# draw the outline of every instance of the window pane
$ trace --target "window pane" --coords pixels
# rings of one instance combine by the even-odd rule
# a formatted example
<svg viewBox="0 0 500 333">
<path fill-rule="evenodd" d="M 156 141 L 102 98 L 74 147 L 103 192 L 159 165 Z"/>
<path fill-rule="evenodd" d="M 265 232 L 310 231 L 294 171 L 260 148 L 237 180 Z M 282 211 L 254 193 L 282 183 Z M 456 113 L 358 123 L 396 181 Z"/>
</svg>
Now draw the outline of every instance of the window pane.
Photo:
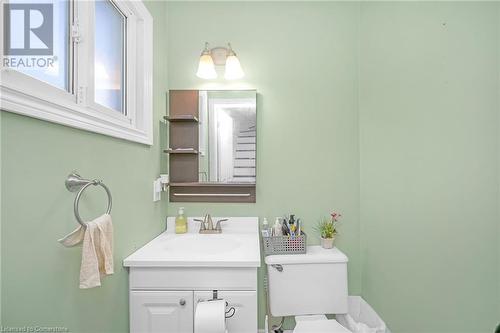
<svg viewBox="0 0 500 333">
<path fill-rule="evenodd" d="M 10 39 L 5 51 L 8 61 L 4 61 L 4 65 L 69 92 L 69 52 L 70 44 L 69 37 L 70 19 L 69 0 L 46 0 L 42 1 L 24 0 L 10 0 L 8 6 L 4 9 L 9 12 L 4 14 L 10 17 L 10 24 L 6 26 L 6 36 Z"/>
<path fill-rule="evenodd" d="M 95 78 L 95 102 L 104 106 L 125 114 L 124 95 L 124 83 L 125 73 L 124 69 L 125 57 L 125 17 L 114 5 L 111 1 L 105 0 L 97 0 L 95 4 L 95 60 L 94 64 L 95 68 L 94 74 Z"/>
</svg>

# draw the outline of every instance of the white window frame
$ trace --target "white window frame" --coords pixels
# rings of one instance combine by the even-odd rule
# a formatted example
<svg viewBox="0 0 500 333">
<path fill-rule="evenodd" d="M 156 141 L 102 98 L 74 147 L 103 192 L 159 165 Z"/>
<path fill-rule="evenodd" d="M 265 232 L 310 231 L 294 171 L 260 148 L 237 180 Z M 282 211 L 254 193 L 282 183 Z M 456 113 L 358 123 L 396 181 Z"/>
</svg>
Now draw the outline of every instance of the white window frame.
<svg viewBox="0 0 500 333">
<path fill-rule="evenodd" d="M 0 110 L 12 112 L 114 137 L 149 145 L 153 145 L 153 105 L 152 101 L 153 31 L 153 18 L 141 0 L 111 0 L 126 17 L 126 74 L 125 95 L 126 115 L 98 104 L 94 102 L 94 1 L 80 0 L 72 0 L 71 37 L 70 47 L 73 66 L 69 92 L 12 69 L 2 67 L 4 62 L 0 62 Z M 3 55 L 3 24 L 0 24 L 0 54 Z M 3 20 L 3 6 L 0 6 L 0 16 Z"/>
</svg>

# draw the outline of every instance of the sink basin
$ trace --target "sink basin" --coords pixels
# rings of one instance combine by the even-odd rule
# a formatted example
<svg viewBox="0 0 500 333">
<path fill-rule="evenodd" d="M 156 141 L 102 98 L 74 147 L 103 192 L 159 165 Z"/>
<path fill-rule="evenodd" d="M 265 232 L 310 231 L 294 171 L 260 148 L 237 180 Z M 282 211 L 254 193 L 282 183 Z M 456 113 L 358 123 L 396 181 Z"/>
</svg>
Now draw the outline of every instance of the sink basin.
<svg viewBox="0 0 500 333">
<path fill-rule="evenodd" d="M 165 242 L 165 248 L 167 251 L 180 252 L 185 254 L 189 253 L 210 254 L 228 253 L 237 249 L 241 246 L 241 240 L 235 235 L 228 236 L 222 235 L 213 235 L 187 234 L 185 235 L 180 235 Z"/>
</svg>

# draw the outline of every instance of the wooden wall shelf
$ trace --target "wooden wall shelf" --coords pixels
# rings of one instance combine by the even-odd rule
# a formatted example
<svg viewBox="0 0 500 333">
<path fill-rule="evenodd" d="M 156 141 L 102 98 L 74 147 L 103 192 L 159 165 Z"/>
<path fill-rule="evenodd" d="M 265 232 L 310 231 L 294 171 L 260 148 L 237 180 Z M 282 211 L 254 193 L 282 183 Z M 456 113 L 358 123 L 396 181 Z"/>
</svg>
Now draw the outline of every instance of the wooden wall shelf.
<svg viewBox="0 0 500 333">
<path fill-rule="evenodd" d="M 196 154 L 200 153 L 198 151 L 193 149 L 194 150 L 185 150 L 171 149 L 167 149 L 163 152 L 170 154 Z"/>
<path fill-rule="evenodd" d="M 185 182 L 181 183 L 169 183 L 169 186 L 174 187 L 255 187 L 255 183 L 226 183 L 206 182 Z"/>
<path fill-rule="evenodd" d="M 170 183 L 169 196 L 171 202 L 215 202 L 238 203 L 256 203 L 256 189 L 255 184 L 246 184 L 242 183 L 238 184 L 212 183 L 192 183 L 186 182 L 184 183 Z"/>
<path fill-rule="evenodd" d="M 199 180 L 199 112 L 199 94 L 197 90 L 171 90 L 169 93 L 169 106 L 168 115 L 163 118 L 168 121 L 169 129 L 169 142 L 168 149 L 163 151 L 169 155 L 169 165 L 170 181 L 174 183 L 187 182 L 195 182 Z M 182 150 L 189 148 L 191 150 Z"/>
<path fill-rule="evenodd" d="M 175 122 L 197 122 L 199 121 L 197 117 L 192 115 L 180 115 L 172 116 L 166 115 L 168 116 L 164 116 L 164 118 L 166 121 Z"/>
</svg>

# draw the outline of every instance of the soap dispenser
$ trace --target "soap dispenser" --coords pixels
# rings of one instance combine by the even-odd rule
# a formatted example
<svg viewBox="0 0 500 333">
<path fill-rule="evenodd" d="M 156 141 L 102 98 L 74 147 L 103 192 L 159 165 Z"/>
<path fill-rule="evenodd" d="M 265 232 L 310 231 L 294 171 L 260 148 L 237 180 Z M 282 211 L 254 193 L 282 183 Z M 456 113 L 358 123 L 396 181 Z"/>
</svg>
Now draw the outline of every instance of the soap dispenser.
<svg viewBox="0 0 500 333">
<path fill-rule="evenodd" d="M 186 233 L 187 231 L 187 219 L 184 215 L 184 207 L 180 207 L 178 211 L 178 214 L 175 220 L 175 233 L 178 234 Z"/>
</svg>

